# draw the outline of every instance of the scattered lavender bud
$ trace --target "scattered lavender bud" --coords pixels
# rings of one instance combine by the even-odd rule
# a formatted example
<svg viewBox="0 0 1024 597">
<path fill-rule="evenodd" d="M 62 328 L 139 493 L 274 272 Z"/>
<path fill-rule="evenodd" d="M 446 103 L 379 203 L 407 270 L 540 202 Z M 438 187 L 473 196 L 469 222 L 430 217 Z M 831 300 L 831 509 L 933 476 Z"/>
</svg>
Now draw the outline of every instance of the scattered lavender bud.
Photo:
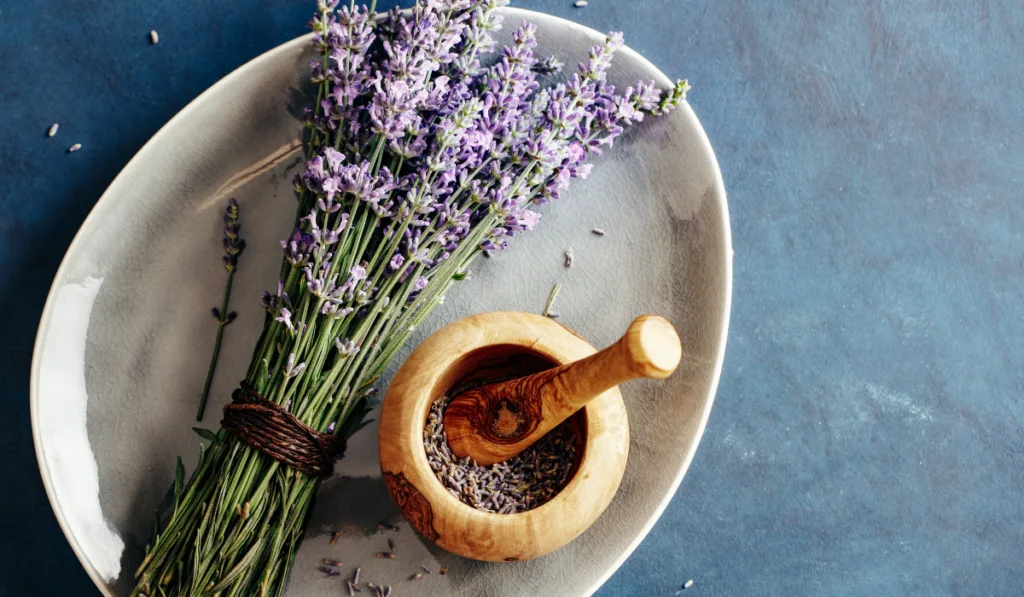
<svg viewBox="0 0 1024 597">
<path fill-rule="evenodd" d="M 79 151 L 82 147 L 83 146 L 79 143 L 75 143 L 68 148 L 67 153 L 71 153 Z"/>
<path fill-rule="evenodd" d="M 588 4 L 587 0 L 577 0 L 574 4 L 575 7 L 580 8 L 588 6 Z"/>
<path fill-rule="evenodd" d="M 379 552 L 376 556 L 377 558 L 390 559 L 395 559 L 397 555 L 393 552 Z"/>
<path fill-rule="evenodd" d="M 571 245 L 567 250 L 565 254 L 564 263 L 565 267 L 569 268 L 573 267 L 574 263 L 574 256 L 572 248 L 571 249 Z"/>
<path fill-rule="evenodd" d="M 606 235 L 606 231 L 600 228 L 593 228 L 591 232 L 595 235 L 600 236 L 604 236 Z"/>
<path fill-rule="evenodd" d="M 686 581 L 683 585 L 683 589 L 689 589 L 694 583 L 695 582 L 691 579 Z"/>
<path fill-rule="evenodd" d="M 388 538 L 387 542 L 392 553 L 397 553 L 396 547 L 394 542 L 392 538 Z"/>
<path fill-rule="evenodd" d="M 329 544 L 330 546 L 334 546 L 337 542 L 340 536 L 340 532 L 336 531 L 332 533 L 331 538 Z"/>
<path fill-rule="evenodd" d="M 421 569 L 427 574 L 431 574 L 433 573 L 431 569 L 425 565 L 421 564 Z"/>
<path fill-rule="evenodd" d="M 361 567 L 357 567 L 353 575 L 352 582 L 355 586 L 359 584 L 359 579 L 361 571 Z"/>
<path fill-rule="evenodd" d="M 149 34 L 149 39 L 150 37 L 151 44 L 155 44 L 159 43 L 159 38 L 158 34 L 155 30 L 151 30 Z"/>
<path fill-rule="evenodd" d="M 413 581 L 421 579 L 423 577 L 423 573 L 421 571 L 420 573 L 416 573 L 410 577 L 410 580 L 414 580 Z"/>
<path fill-rule="evenodd" d="M 339 567 L 340 567 L 344 564 L 340 561 L 327 558 L 322 559 L 323 563 L 324 564 L 328 566 Z"/>
<path fill-rule="evenodd" d="M 47 133 L 47 137 L 52 137 L 57 133 L 59 128 L 59 124 L 55 122 L 48 128 Z"/>
<path fill-rule="evenodd" d="M 350 580 L 346 580 L 346 581 L 347 590 L 349 597 L 354 597 L 354 593 L 355 593 L 352 581 Z"/>
<path fill-rule="evenodd" d="M 329 577 L 336 577 L 340 575 L 339 572 L 327 567 L 321 566 L 316 569 L 322 572 Z"/>
<path fill-rule="evenodd" d="M 560 312 L 556 311 L 550 311 L 545 315 L 548 317 L 554 319 L 556 319 L 560 317 Z"/>
</svg>

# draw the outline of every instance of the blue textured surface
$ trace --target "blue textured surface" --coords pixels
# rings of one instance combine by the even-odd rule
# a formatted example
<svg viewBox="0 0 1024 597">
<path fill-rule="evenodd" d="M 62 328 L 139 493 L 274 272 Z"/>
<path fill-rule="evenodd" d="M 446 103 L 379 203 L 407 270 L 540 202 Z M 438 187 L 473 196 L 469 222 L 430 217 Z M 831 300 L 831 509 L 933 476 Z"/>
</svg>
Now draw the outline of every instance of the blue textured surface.
<svg viewBox="0 0 1024 597">
<path fill-rule="evenodd" d="M 735 296 L 726 367 L 706 435 L 679 493 L 649 536 L 599 595 L 674 595 L 688 578 L 696 582 L 682 594 L 904 595 L 1024 595 L 1024 204 L 1024 5 L 1018 0 L 963 2 L 746 2 L 699 0 L 590 0 L 589 8 L 573 9 L 571 0 L 521 0 L 515 5 L 550 12 L 601 29 L 622 29 L 629 43 L 672 76 L 688 76 L 695 88 L 690 100 L 717 151 L 729 194 L 735 245 Z M 79 223 L 114 176 L 147 139 L 185 104 L 228 72 L 256 55 L 302 33 L 313 2 L 125 2 L 0 0 L 0 309 L 5 321 L 0 348 L 0 479 L 0 595 L 96 594 L 62 537 L 38 477 L 28 417 L 28 374 L 34 333 L 50 281 Z M 56 139 L 44 137 L 52 121 L 62 124 Z M 160 31 L 160 45 L 149 46 L 148 30 Z M 85 147 L 77 154 L 64 153 L 76 141 Z"/>
</svg>

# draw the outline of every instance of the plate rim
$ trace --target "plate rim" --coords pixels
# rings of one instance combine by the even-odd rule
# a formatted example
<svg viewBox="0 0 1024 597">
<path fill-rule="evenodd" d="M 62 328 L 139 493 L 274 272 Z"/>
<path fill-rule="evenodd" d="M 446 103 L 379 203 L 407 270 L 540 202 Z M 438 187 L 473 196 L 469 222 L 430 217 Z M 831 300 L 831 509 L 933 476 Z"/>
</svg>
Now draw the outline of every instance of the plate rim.
<svg viewBox="0 0 1024 597">
<path fill-rule="evenodd" d="M 111 191 L 142 156 L 172 128 L 211 96 L 230 85 L 237 79 L 280 54 L 309 43 L 313 34 L 307 33 L 269 49 L 229 72 L 190 101 L 163 125 L 133 156 L 109 183 L 79 227 L 64 254 L 48 291 L 35 336 L 30 370 L 29 399 L 31 427 L 37 464 L 48 501 L 64 536 L 78 560 L 98 590 L 106 597 L 116 597 L 85 554 L 75 535 L 69 529 L 66 518 L 55 496 L 51 472 L 46 464 L 41 437 L 39 414 L 39 383 L 42 360 L 42 346 L 52 318 L 58 292 L 69 265 L 70 257 L 84 243 L 85 231 L 95 226 L 104 207 L 113 200 Z M 584 592 L 591 596 L 619 569 L 649 533 L 676 494 L 701 442 L 716 396 L 723 367 L 731 315 L 733 272 L 733 251 L 728 202 L 720 166 L 707 134 L 689 103 L 685 101 L 677 108 L 697 127 L 699 148 L 708 156 L 713 167 L 713 187 L 722 200 L 716 202 L 721 220 L 721 241 L 724 246 L 723 283 L 721 300 L 722 324 L 717 343 L 711 380 L 693 444 L 687 451 L 669 489 L 638 532 L 610 566 Z M 592 37 L 605 35 L 595 29 L 555 15 L 514 7 L 504 7 L 505 18 L 517 16 L 534 21 L 543 20 L 584 33 Z M 628 45 L 618 50 L 649 69 L 663 86 L 670 86 L 673 81 L 648 59 Z"/>
</svg>

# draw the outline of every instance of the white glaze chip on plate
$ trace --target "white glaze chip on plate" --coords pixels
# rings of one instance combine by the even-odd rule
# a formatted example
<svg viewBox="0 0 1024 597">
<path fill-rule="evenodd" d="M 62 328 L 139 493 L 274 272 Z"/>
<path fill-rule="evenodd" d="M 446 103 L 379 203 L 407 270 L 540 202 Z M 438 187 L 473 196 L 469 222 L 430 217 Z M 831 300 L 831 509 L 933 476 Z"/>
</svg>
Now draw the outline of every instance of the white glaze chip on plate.
<svg viewBox="0 0 1024 597">
<path fill-rule="evenodd" d="M 225 276 L 220 260 L 220 213 L 227 198 L 238 197 L 247 244 L 231 300 L 239 318 L 228 330 L 204 427 L 217 428 L 221 407 L 244 372 L 263 321 L 260 293 L 275 286 L 280 257 L 277 241 L 289 234 L 295 208 L 290 175 L 301 161 L 295 112 L 312 52 L 308 36 L 276 48 L 237 70 L 202 95 L 166 125 L 121 172 L 84 223 L 55 279 L 39 329 L 32 371 L 33 430 L 42 476 L 56 514 L 75 552 L 104 595 L 126 595 L 152 529 L 153 512 L 167 496 L 178 454 L 190 474 L 201 439 L 190 430 L 215 335 L 208 309 L 219 301 Z M 375 424 L 355 435 L 333 478 L 324 482 L 288 587 L 289 596 L 344 595 L 344 581 L 327 578 L 315 569 L 323 557 L 343 561 L 342 580 L 361 565 L 361 581 L 392 585 L 396 596 L 583 595 L 594 592 L 641 541 L 676 490 L 696 448 L 709 413 L 722 364 L 729 313 L 732 253 L 724 188 L 711 147 L 692 110 L 686 104 L 666 118 L 646 118 L 599 159 L 590 179 L 575 182 L 559 202 L 546 206 L 537 231 L 517 238 L 509 251 L 478 262 L 469 281 L 458 284 L 392 365 L 392 373 L 413 346 L 439 327 L 464 315 L 491 310 L 541 311 L 553 283 L 564 284 L 557 306 L 562 321 L 601 347 L 615 340 L 638 313 L 664 314 L 678 327 L 684 346 L 683 364 L 667 382 L 634 381 L 622 388 L 630 417 L 631 447 L 621 490 L 596 525 L 563 549 L 533 561 L 504 564 L 473 562 L 440 551 L 401 522 L 380 477 Z M 537 24 L 538 50 L 573 66 L 602 35 L 568 21 L 528 11 L 505 9 L 506 29 L 499 41 L 524 17 Z M 617 55 L 609 79 L 619 85 L 650 78 L 667 88 L 669 78 L 628 48 Z M 394 538 L 399 556 L 392 561 L 373 557 Z M 575 267 L 564 268 L 564 253 L 573 247 Z M 397 522 L 398 531 L 379 531 L 379 522 Z M 413 581 L 422 563 L 435 572 Z M 328 540 L 335 529 L 341 533 L 333 548 Z"/>
</svg>

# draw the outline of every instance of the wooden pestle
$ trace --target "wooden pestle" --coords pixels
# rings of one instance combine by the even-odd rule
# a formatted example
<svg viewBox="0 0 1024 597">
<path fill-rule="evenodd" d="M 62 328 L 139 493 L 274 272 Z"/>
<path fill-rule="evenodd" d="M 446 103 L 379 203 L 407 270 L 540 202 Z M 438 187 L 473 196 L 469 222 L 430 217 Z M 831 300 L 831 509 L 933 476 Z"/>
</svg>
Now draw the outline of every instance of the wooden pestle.
<svg viewBox="0 0 1024 597">
<path fill-rule="evenodd" d="M 625 333 L 616 343 L 586 358 L 521 378 L 489 384 L 465 392 L 453 398 L 446 408 L 443 421 L 452 452 L 460 458 L 468 456 L 484 466 L 504 461 L 526 449 L 563 421 L 602 393 L 626 381 L 637 378 L 665 379 L 677 368 L 682 356 L 682 348 L 676 329 L 661 316 L 643 315 L 634 320 Z"/>
</svg>

